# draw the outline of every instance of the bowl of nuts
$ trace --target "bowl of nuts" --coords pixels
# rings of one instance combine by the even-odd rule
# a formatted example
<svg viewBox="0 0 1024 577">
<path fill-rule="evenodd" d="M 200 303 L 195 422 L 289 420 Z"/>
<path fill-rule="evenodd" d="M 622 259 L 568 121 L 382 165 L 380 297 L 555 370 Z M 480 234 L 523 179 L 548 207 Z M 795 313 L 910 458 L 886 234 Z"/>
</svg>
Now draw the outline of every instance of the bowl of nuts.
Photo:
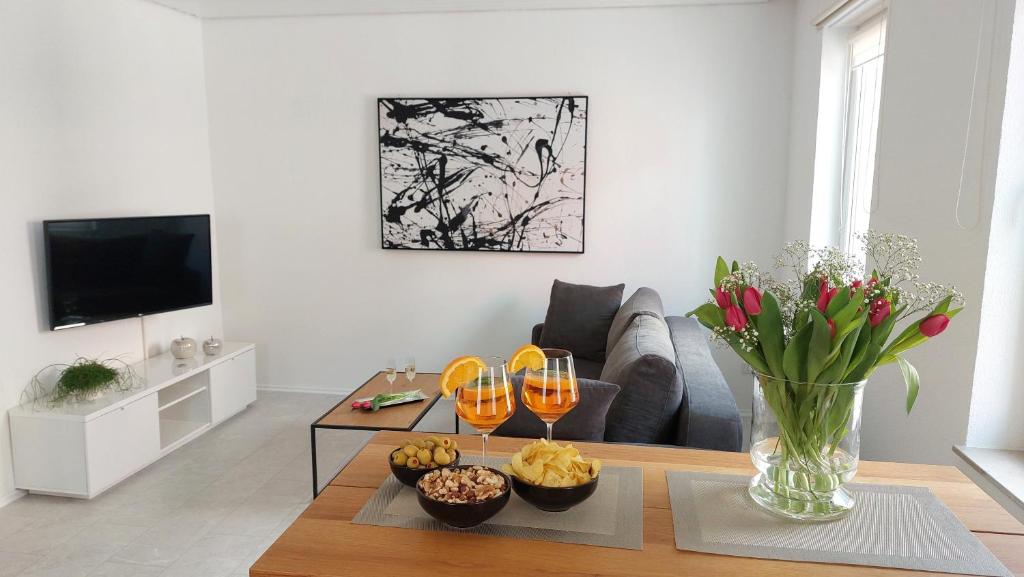
<svg viewBox="0 0 1024 577">
<path fill-rule="evenodd" d="M 403 442 L 402 446 L 391 452 L 388 458 L 392 474 L 402 483 L 410 487 L 415 487 L 418 480 L 425 474 L 442 466 L 453 465 L 459 465 L 460 452 L 455 449 L 457 445 L 455 441 L 447 437 L 439 438 L 435 436 L 430 436 L 423 439 Z"/>
<path fill-rule="evenodd" d="M 432 517 L 450 526 L 458 528 L 468 528 L 476 526 L 491 518 L 503 509 L 510 499 L 511 479 L 499 470 L 477 465 L 461 465 L 452 467 L 446 467 L 431 471 L 421 477 L 416 486 L 419 505 Z"/>
</svg>

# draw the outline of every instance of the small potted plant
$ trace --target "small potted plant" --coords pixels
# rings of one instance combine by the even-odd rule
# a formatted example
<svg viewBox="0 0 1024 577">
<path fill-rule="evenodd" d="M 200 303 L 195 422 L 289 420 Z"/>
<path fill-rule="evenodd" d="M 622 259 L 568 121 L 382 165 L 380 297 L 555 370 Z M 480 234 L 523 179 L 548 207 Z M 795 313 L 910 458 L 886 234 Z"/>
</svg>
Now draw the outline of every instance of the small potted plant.
<svg viewBox="0 0 1024 577">
<path fill-rule="evenodd" d="M 135 387 L 139 380 L 137 375 L 130 365 L 119 359 L 91 359 L 80 357 L 70 364 L 53 364 L 42 369 L 33 377 L 30 389 L 34 400 L 45 399 L 52 406 L 57 406 L 69 401 L 74 402 L 91 402 L 98 399 L 111 389 L 127 391 Z M 43 375 L 55 369 L 59 369 L 59 375 L 52 389 L 43 382 Z"/>
</svg>

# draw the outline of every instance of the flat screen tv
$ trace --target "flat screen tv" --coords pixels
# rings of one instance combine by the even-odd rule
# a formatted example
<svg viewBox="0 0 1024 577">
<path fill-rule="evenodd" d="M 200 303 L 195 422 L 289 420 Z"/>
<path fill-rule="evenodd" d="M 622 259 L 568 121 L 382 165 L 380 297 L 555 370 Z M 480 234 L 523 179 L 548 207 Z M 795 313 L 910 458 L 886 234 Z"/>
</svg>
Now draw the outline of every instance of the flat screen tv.
<svg viewBox="0 0 1024 577">
<path fill-rule="evenodd" d="M 171 216 L 74 220 L 52 220 L 43 222 L 51 331 L 55 330 L 212 304 L 211 236 L 209 215 Z"/>
</svg>

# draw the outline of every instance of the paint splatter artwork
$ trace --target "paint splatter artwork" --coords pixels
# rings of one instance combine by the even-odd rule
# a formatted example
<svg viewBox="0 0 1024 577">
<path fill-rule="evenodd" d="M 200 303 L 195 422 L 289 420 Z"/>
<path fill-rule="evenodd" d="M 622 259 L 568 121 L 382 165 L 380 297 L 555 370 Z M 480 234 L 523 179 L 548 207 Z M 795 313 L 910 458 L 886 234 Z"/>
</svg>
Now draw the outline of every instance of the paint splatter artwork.
<svg viewBox="0 0 1024 577">
<path fill-rule="evenodd" d="M 584 241 L 584 215 L 587 97 L 526 98 L 386 99 L 378 100 L 382 237 L 383 248 L 405 249 L 583 253 Z"/>
</svg>

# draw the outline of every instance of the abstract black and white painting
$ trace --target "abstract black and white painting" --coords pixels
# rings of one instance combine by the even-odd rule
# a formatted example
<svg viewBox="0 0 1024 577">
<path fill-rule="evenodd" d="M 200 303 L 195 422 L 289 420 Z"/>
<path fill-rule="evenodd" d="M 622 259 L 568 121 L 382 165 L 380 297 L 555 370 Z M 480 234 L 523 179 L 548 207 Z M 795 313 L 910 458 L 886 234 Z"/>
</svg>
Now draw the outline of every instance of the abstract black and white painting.
<svg viewBox="0 0 1024 577">
<path fill-rule="evenodd" d="M 584 241 L 584 217 L 587 97 L 578 96 L 557 97 L 410 99 L 382 99 L 378 100 L 380 171 L 383 248 L 413 249 L 583 253 Z"/>
</svg>

